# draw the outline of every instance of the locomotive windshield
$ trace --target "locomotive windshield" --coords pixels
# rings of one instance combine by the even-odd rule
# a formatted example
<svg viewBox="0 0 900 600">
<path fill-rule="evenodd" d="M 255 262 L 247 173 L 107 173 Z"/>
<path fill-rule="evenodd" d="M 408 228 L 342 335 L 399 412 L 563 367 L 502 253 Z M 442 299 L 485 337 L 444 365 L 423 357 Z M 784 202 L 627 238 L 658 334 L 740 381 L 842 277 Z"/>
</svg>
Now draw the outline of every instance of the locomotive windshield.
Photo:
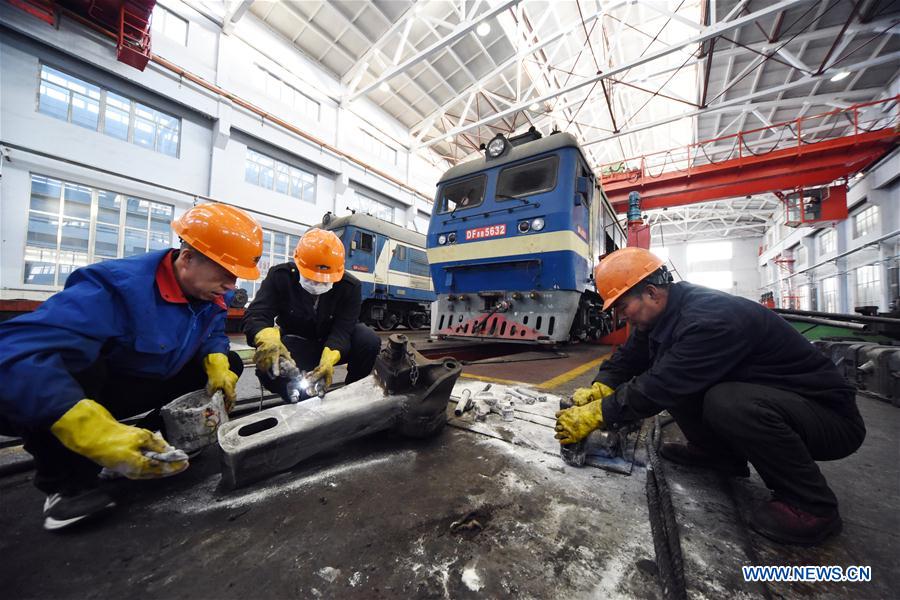
<svg viewBox="0 0 900 600">
<path fill-rule="evenodd" d="M 558 164 L 558 156 L 555 155 L 505 168 L 500 172 L 497 184 L 497 200 L 501 201 L 551 191 L 556 187 Z"/>
<path fill-rule="evenodd" d="M 447 213 L 458 209 L 460 210 L 480 205 L 483 202 L 486 178 L 485 175 L 478 175 L 462 181 L 445 186 L 442 191 L 439 208 L 439 213 Z"/>
</svg>

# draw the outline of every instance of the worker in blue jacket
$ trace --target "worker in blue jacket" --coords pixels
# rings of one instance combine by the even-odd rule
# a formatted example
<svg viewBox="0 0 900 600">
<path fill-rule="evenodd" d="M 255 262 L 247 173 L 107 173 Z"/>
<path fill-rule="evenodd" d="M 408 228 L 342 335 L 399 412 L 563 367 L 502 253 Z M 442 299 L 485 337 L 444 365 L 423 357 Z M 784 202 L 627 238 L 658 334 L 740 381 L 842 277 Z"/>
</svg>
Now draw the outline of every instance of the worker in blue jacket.
<svg viewBox="0 0 900 600">
<path fill-rule="evenodd" d="M 0 430 L 23 436 L 25 449 L 34 456 L 36 465 L 35 485 L 48 495 L 44 508 L 44 528 L 60 529 L 115 506 L 110 496 L 96 485 L 101 467 L 136 480 L 173 475 L 187 468 L 188 460 L 164 460 L 173 450 L 158 432 L 122 424 L 117 420 L 155 410 L 144 423 L 159 428 L 158 409 L 176 397 L 205 386 L 210 394 L 222 389 L 228 408 L 234 403 L 236 382 L 242 370 L 242 360 L 230 350 L 224 327 L 227 309 L 237 278 L 256 279 L 262 247 L 262 229 L 243 211 L 226 205 L 206 204 L 189 209 L 172 226 L 183 242 L 179 250 L 166 250 L 80 267 L 67 278 L 65 287 L 33 312 L 0 324 Z"/>
<path fill-rule="evenodd" d="M 842 525 L 835 497 L 815 461 L 841 459 L 857 451 L 865 438 L 865 427 L 855 402 L 855 390 L 824 355 L 776 313 L 750 300 L 683 282 L 673 283 L 661 260 L 645 249 L 625 248 L 608 255 L 595 269 L 595 281 L 606 310 L 612 307 L 633 326 L 629 339 L 600 368 L 591 387 L 575 390 L 573 407 L 557 413 L 557 437 L 563 445 L 583 440 L 593 429 L 617 427 L 667 410 L 683 432 L 688 444 L 664 443 L 659 453 L 671 462 L 714 469 L 732 476 L 749 476 L 748 460 L 774 495 L 756 510 L 752 523 L 759 533 L 782 543 L 813 545 L 840 531 Z"/>
</svg>

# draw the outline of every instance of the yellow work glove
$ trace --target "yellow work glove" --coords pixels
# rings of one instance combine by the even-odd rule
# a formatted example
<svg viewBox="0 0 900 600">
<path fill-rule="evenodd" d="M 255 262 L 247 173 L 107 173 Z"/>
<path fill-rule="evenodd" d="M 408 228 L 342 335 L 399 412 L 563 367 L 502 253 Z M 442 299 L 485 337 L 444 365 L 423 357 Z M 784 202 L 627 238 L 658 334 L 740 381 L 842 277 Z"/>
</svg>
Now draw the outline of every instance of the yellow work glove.
<svg viewBox="0 0 900 600">
<path fill-rule="evenodd" d="M 324 379 L 324 387 L 327 389 L 332 383 L 334 371 L 334 367 L 339 361 L 341 356 L 339 351 L 325 347 L 321 355 L 319 364 L 307 378 L 311 381 L 316 381 L 320 379 Z"/>
<path fill-rule="evenodd" d="M 166 453 L 174 450 L 161 436 L 148 430 L 121 424 L 101 405 L 90 399 L 82 399 L 70 409 L 52 425 L 50 430 L 66 448 L 90 459 L 100 465 L 131 479 L 147 479 L 165 477 L 179 473 L 188 467 L 188 460 L 164 461 L 145 456 L 145 452 Z"/>
<path fill-rule="evenodd" d="M 279 358 L 283 358 L 292 365 L 295 365 L 289 351 L 282 343 L 279 328 L 275 327 L 269 327 L 261 330 L 256 334 L 254 341 L 256 348 L 254 359 L 257 369 L 263 372 L 270 372 L 273 376 L 278 377 L 280 373 Z"/>
<path fill-rule="evenodd" d="M 576 406 L 556 412 L 557 421 L 555 438 L 559 440 L 561 444 L 565 445 L 578 442 L 603 425 L 602 400 L 595 400 L 582 406 Z"/>
<path fill-rule="evenodd" d="M 205 357 L 203 363 L 208 379 L 206 389 L 207 393 L 211 398 L 216 391 L 221 389 L 223 393 L 225 402 L 225 408 L 227 412 L 231 412 L 236 400 L 236 384 L 238 380 L 238 375 L 231 371 L 228 358 L 224 353 L 211 353 Z"/>
<path fill-rule="evenodd" d="M 614 390 L 608 386 L 600 382 L 594 382 L 591 388 L 580 388 L 575 390 L 572 400 L 575 406 L 582 406 L 596 400 L 599 400 L 614 393 Z"/>
</svg>

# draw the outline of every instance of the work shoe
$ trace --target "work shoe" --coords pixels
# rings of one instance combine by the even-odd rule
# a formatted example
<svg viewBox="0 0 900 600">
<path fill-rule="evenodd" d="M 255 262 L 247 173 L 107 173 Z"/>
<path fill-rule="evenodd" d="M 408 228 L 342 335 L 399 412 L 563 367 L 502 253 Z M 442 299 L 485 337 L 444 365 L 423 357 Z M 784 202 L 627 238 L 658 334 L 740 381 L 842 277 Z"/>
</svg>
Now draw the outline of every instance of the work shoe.
<svg viewBox="0 0 900 600">
<path fill-rule="evenodd" d="M 65 528 L 85 519 L 98 515 L 116 506 L 110 495 L 101 490 L 96 488 L 69 494 L 55 493 L 51 494 L 46 498 L 43 511 L 44 521 L 44 529 L 53 531 Z"/>
<path fill-rule="evenodd" d="M 774 498 L 758 507 L 751 521 L 751 525 L 755 531 L 768 538 L 780 543 L 808 546 L 817 545 L 830 536 L 839 533 L 842 529 L 842 520 L 836 508 L 828 516 L 820 516 L 814 515 L 780 500 Z"/>
<path fill-rule="evenodd" d="M 673 443 L 662 443 L 659 452 L 660 456 L 671 462 L 686 466 L 710 469 L 717 471 L 727 476 L 738 477 L 749 477 L 750 473 L 746 460 L 738 459 L 727 460 L 713 455 L 693 444 Z"/>
</svg>

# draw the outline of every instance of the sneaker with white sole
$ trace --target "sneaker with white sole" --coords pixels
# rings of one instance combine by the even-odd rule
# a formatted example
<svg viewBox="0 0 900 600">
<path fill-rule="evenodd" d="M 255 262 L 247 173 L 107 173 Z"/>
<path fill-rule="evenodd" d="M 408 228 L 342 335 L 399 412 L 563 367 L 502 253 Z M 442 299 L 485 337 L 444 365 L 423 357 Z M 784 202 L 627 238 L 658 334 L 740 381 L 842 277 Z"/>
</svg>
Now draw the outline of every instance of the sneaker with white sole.
<svg viewBox="0 0 900 600">
<path fill-rule="evenodd" d="M 85 519 L 101 514 L 116 506 L 115 502 L 110 495 L 99 489 L 89 489 L 72 494 L 52 493 L 46 498 L 43 510 L 45 530 L 57 530 L 65 528 Z"/>
</svg>

